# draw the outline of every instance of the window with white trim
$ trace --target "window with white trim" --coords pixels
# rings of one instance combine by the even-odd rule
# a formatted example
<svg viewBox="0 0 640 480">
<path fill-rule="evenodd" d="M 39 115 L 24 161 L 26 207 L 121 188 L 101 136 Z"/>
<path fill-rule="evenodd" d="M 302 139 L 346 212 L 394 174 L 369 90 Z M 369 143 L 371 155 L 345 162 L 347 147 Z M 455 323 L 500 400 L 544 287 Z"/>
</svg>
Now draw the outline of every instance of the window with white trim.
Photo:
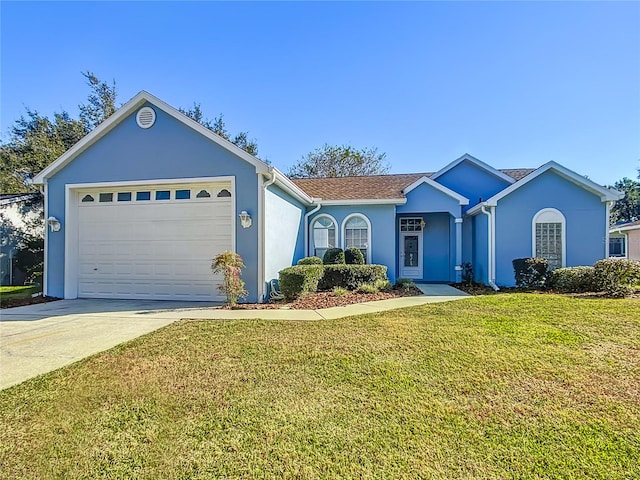
<svg viewBox="0 0 640 480">
<path fill-rule="evenodd" d="M 615 236 L 611 235 L 609 239 L 609 257 L 626 257 L 626 237 L 623 235 Z"/>
<path fill-rule="evenodd" d="M 344 225 L 344 248 L 356 247 L 361 251 L 366 261 L 370 261 L 368 256 L 370 247 L 369 242 L 370 241 L 369 234 L 369 224 L 365 217 L 358 215 L 353 215 L 347 219 Z"/>
<path fill-rule="evenodd" d="M 533 222 L 533 256 L 547 259 L 550 269 L 563 267 L 566 263 L 565 254 L 566 256 L 566 238 L 565 226 L 566 224 L 564 216 L 560 211 L 552 208 L 547 208 L 539 211 L 534 217 Z"/>
<path fill-rule="evenodd" d="M 336 248 L 337 244 L 336 225 L 334 219 L 328 216 L 319 216 L 312 222 L 312 241 L 311 250 L 313 255 L 323 258 L 326 251 L 330 248 Z"/>
</svg>

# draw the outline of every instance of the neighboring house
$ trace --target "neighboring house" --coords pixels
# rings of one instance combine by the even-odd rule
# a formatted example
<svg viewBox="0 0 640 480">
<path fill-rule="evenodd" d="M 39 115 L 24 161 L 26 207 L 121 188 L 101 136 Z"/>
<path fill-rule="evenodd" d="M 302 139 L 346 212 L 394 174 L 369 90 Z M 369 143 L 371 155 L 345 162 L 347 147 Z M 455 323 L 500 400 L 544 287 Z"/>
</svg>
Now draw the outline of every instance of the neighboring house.
<svg viewBox="0 0 640 480">
<path fill-rule="evenodd" d="M 23 285 L 25 280 L 25 272 L 15 268 L 15 257 L 26 230 L 30 228 L 29 222 L 42 213 L 42 210 L 34 207 L 34 200 L 38 197 L 38 193 L 20 193 L 18 194 L 0 194 L 0 285 Z"/>
<path fill-rule="evenodd" d="M 215 288 L 221 280 L 210 273 L 211 258 L 225 249 L 240 253 L 246 265 L 243 274 L 250 302 L 264 300 L 270 279 L 277 278 L 279 270 L 308 255 L 322 255 L 328 247 L 360 247 L 367 262 L 387 265 L 390 279 L 405 277 L 427 282 L 453 282 L 460 279 L 463 262 L 472 262 L 476 280 L 491 284 L 514 285 L 512 260 L 519 257 L 546 256 L 554 266 L 589 265 L 608 256 L 608 215 L 610 203 L 622 197 L 619 192 L 604 188 L 552 161 L 536 169 L 498 170 L 467 154 L 434 173 L 291 180 L 273 167 L 253 157 L 150 94 L 142 91 L 34 179 L 45 190 L 45 216 L 51 225 L 46 234 L 45 291 L 48 295 L 70 298 L 83 297 L 218 300 L 223 298 Z"/>
<path fill-rule="evenodd" d="M 609 230 L 610 234 L 609 253 L 610 257 L 626 258 L 632 260 L 640 260 L 640 220 L 616 225 Z"/>
</svg>

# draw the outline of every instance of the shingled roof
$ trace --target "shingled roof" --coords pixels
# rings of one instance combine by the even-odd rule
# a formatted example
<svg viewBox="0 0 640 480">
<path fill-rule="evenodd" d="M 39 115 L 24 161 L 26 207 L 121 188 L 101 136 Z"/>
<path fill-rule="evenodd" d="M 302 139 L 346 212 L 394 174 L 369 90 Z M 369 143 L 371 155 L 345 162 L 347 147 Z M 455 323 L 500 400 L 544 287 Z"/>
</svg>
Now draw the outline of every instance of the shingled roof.
<svg viewBox="0 0 640 480">
<path fill-rule="evenodd" d="M 295 184 L 311 197 L 327 200 L 361 200 L 384 199 L 397 199 L 404 198 L 402 190 L 424 176 L 430 177 L 434 172 L 426 173 L 397 174 L 385 175 L 340 177 L 324 178 L 292 179 Z M 517 181 L 535 170 L 533 169 L 508 169 L 499 170 Z"/>
</svg>

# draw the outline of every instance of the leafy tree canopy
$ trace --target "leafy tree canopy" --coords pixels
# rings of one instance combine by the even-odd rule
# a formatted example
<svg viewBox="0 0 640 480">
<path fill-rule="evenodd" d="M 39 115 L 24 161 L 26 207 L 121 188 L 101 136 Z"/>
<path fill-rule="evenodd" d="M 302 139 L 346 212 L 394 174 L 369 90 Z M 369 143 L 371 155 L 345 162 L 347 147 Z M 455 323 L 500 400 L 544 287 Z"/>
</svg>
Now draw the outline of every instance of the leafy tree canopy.
<svg viewBox="0 0 640 480">
<path fill-rule="evenodd" d="M 610 221 L 612 226 L 618 223 L 625 223 L 635 221 L 640 219 L 640 182 L 626 177 L 614 183 L 613 188 L 625 194 L 625 198 L 615 202 L 611 209 Z M 638 177 L 640 180 L 640 173 Z"/>
<path fill-rule="evenodd" d="M 288 176 L 295 178 L 335 177 L 360 176 L 384 174 L 389 171 L 389 166 L 386 160 L 386 153 L 379 153 L 377 148 L 368 148 L 358 149 L 347 145 L 333 146 L 326 144 L 302 157 L 300 161 L 289 169 Z"/>
</svg>

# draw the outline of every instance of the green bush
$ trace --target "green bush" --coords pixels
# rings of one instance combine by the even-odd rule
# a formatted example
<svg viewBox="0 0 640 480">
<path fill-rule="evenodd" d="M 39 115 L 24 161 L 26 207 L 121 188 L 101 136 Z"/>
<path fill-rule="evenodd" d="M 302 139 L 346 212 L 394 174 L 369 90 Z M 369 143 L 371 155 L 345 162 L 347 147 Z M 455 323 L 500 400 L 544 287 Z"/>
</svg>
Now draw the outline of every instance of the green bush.
<svg viewBox="0 0 640 480">
<path fill-rule="evenodd" d="M 595 283 L 598 290 L 606 292 L 608 296 L 618 297 L 622 297 L 632 293 L 636 290 L 640 288 L 640 261 L 621 259 L 604 259 L 594 263 Z"/>
<path fill-rule="evenodd" d="M 401 289 L 408 289 L 416 285 L 412 279 L 404 278 L 398 278 L 396 281 L 395 287 Z"/>
<path fill-rule="evenodd" d="M 324 261 L 320 258 L 316 256 L 309 256 L 311 257 L 307 257 L 300 259 L 297 263 L 297 265 L 322 265 Z"/>
<path fill-rule="evenodd" d="M 373 284 L 379 280 L 387 280 L 386 271 L 387 273 L 387 267 L 383 265 L 324 265 L 324 273 L 318 285 L 318 290 L 331 290 L 337 286 L 353 290 L 357 289 L 361 285 L 367 283 Z"/>
<path fill-rule="evenodd" d="M 514 259 L 512 262 L 515 274 L 516 286 L 520 288 L 543 288 L 546 284 L 549 271 L 548 270 L 548 261 L 544 258 L 536 257 L 538 258 L 524 258 Z"/>
<path fill-rule="evenodd" d="M 379 291 L 375 284 L 366 283 L 359 286 L 356 291 L 359 293 L 371 294 L 378 293 Z"/>
<path fill-rule="evenodd" d="M 345 296 L 348 292 L 349 291 L 345 288 L 341 287 L 334 287 L 332 291 L 334 295 L 340 297 Z"/>
<path fill-rule="evenodd" d="M 389 291 L 393 289 L 391 282 L 387 279 L 383 280 L 377 280 L 374 284 L 378 291 L 388 292 Z"/>
<path fill-rule="evenodd" d="M 474 276 L 473 265 L 469 262 L 465 262 L 461 264 L 462 270 L 461 277 L 462 283 L 468 285 L 473 285 L 474 281 Z"/>
<path fill-rule="evenodd" d="M 568 293 L 578 293 L 595 291 L 595 269 L 591 266 L 578 266 L 576 267 L 568 267 L 555 269 L 550 274 L 550 286 L 555 290 Z"/>
<path fill-rule="evenodd" d="M 356 247 L 350 247 L 345 250 L 344 255 L 346 264 L 359 265 L 363 265 L 365 262 L 365 260 L 361 250 Z"/>
<path fill-rule="evenodd" d="M 345 264 L 345 255 L 343 250 L 339 248 L 328 248 L 323 257 L 323 263 L 326 265 L 341 264 Z"/>
<path fill-rule="evenodd" d="M 308 293 L 317 291 L 319 281 L 322 277 L 324 267 L 321 265 L 297 265 L 283 269 L 279 273 L 279 283 L 281 291 L 287 301 L 291 301 Z"/>
<path fill-rule="evenodd" d="M 246 268 L 240 255 L 234 252 L 228 251 L 224 251 L 212 259 L 211 267 L 213 274 L 223 274 L 223 281 L 218 287 L 221 292 L 225 294 L 228 304 L 232 307 L 236 305 L 240 299 L 246 298 L 248 294 L 245 288 L 245 283 L 241 278 L 241 269 Z"/>
</svg>

